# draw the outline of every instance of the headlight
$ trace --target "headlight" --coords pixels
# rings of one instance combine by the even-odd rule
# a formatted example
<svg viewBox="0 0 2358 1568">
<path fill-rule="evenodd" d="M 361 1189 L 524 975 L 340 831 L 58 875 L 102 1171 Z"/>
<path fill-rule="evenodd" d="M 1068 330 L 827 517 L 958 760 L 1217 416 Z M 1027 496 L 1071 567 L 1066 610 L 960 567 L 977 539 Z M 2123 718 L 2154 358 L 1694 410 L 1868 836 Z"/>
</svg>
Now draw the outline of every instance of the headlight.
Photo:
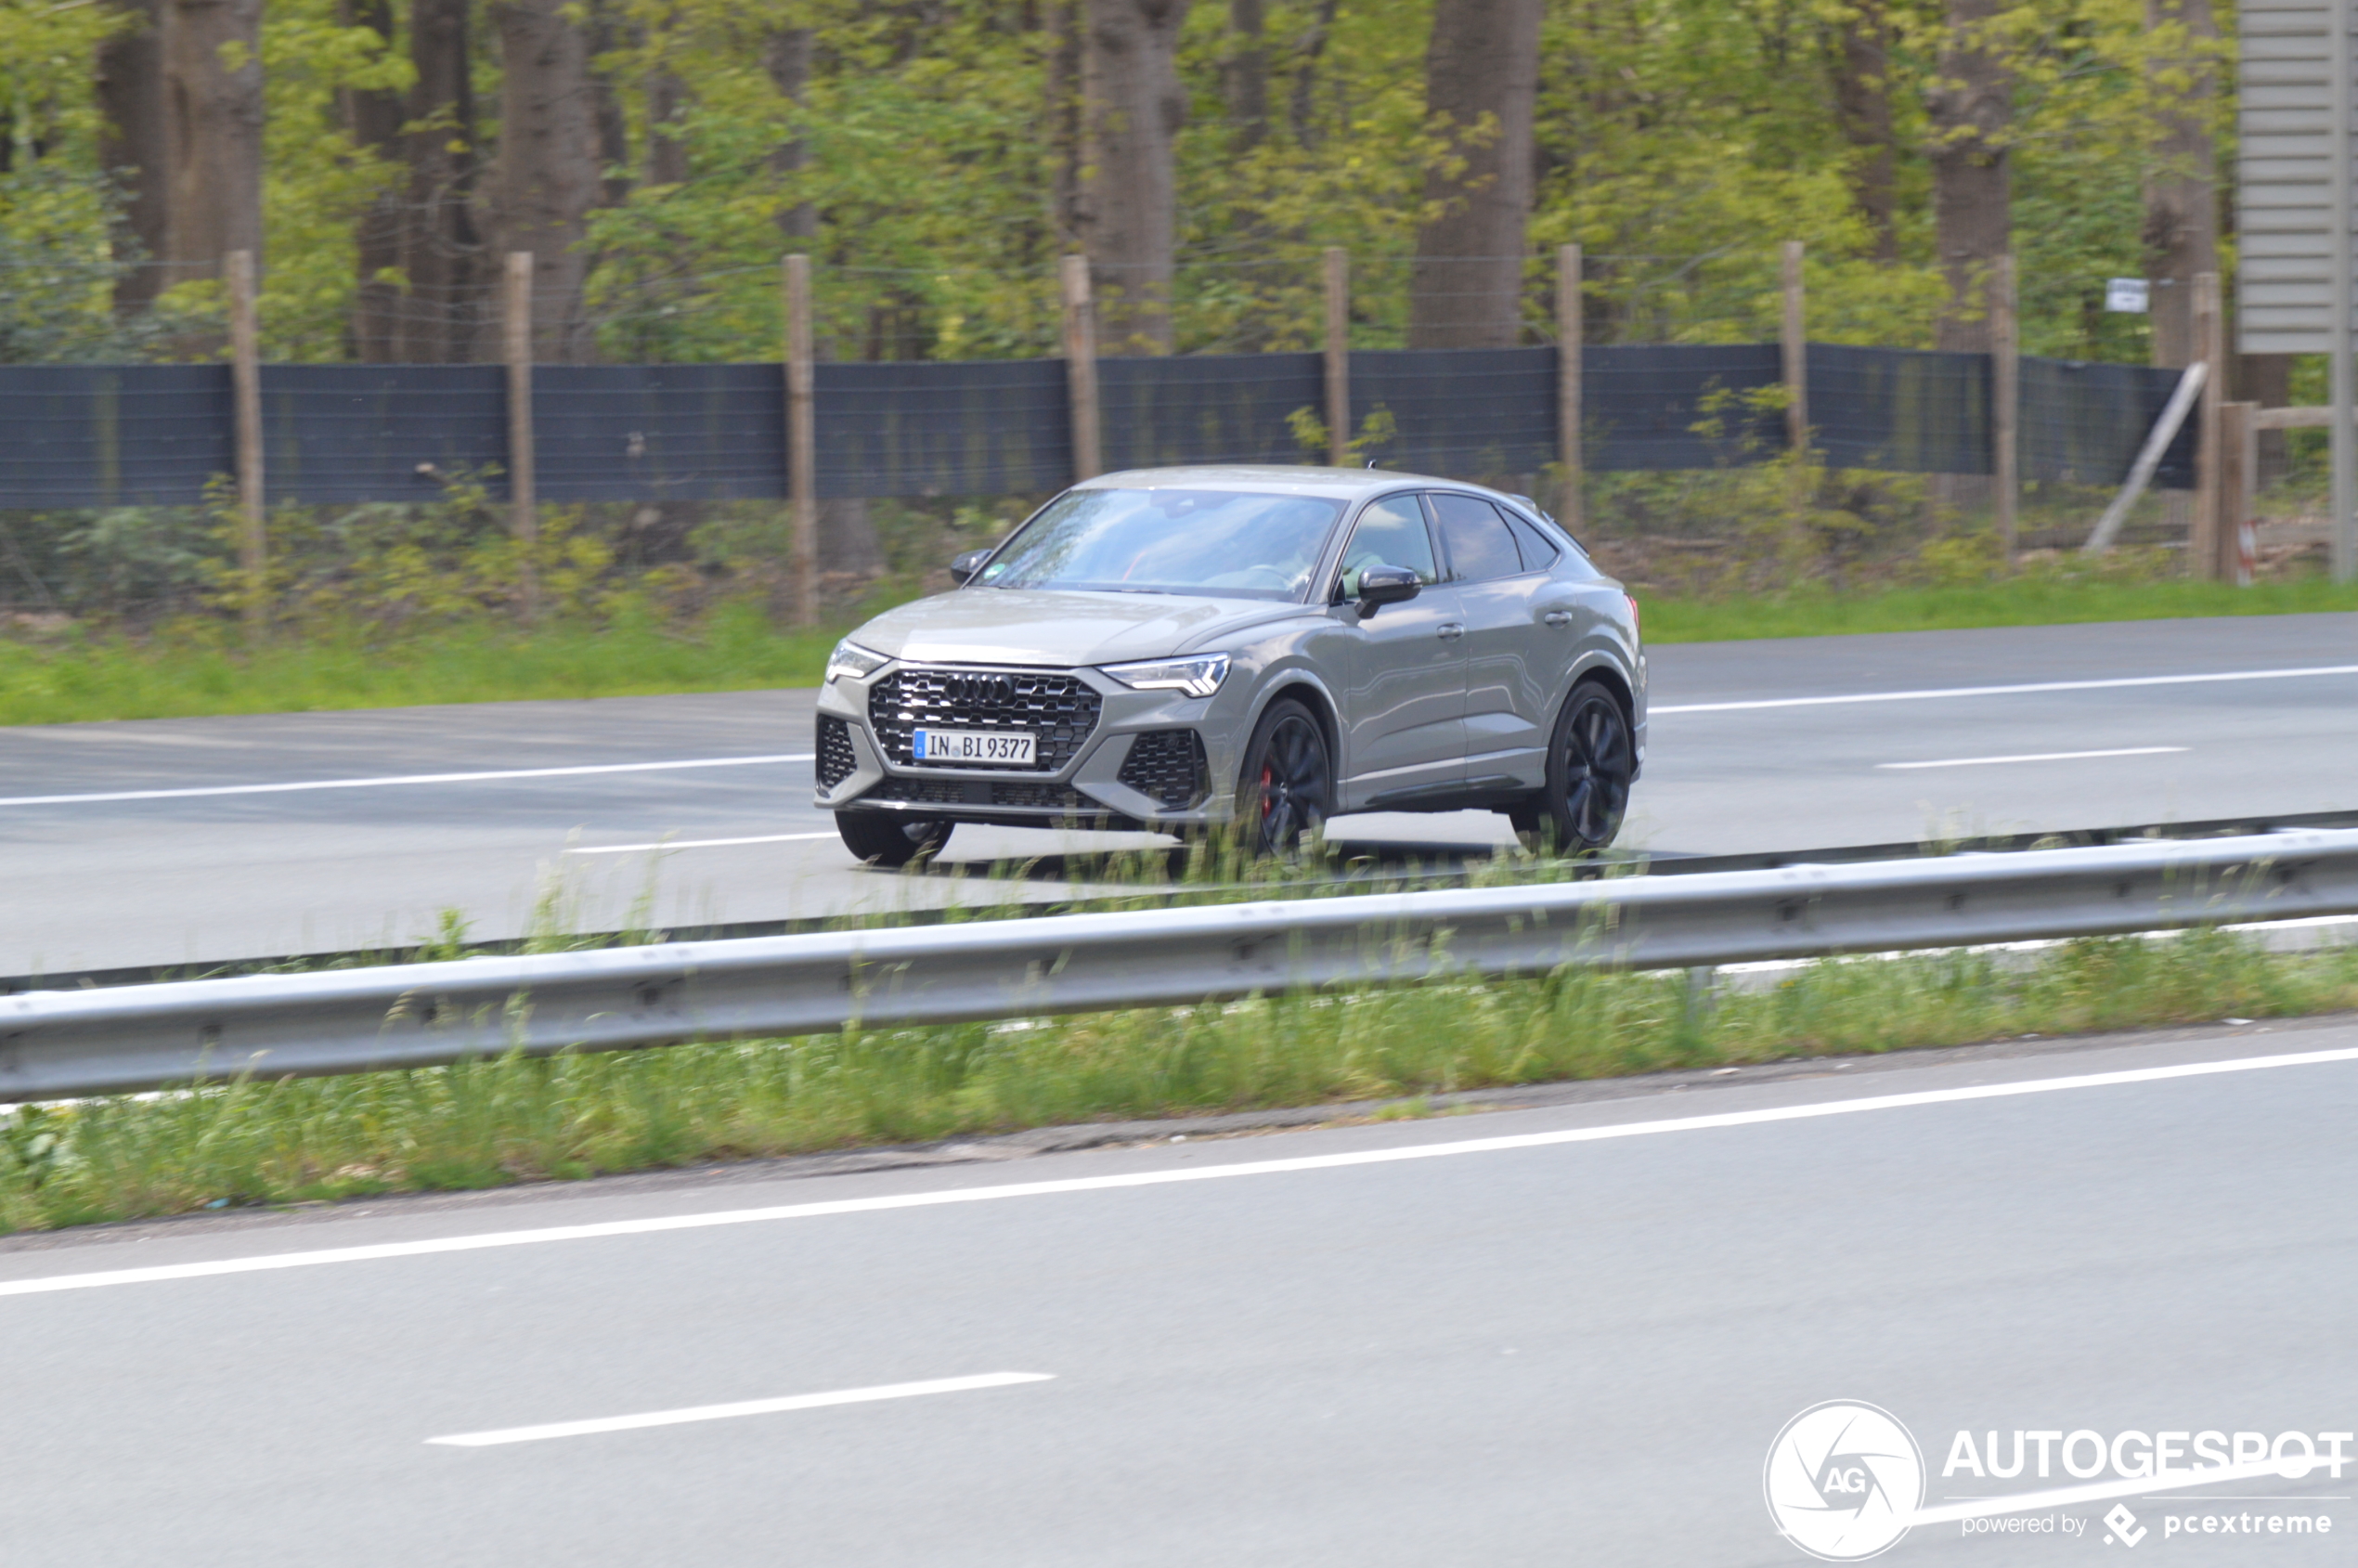
<svg viewBox="0 0 2358 1568">
<path fill-rule="evenodd" d="M 1177 690 L 1195 697 L 1208 697 L 1215 693 L 1230 669 L 1230 655 L 1224 653 L 1102 667 L 1103 673 L 1136 690 Z"/>
<path fill-rule="evenodd" d="M 840 676 L 864 677 L 889 662 L 887 657 L 861 647 L 847 640 L 838 643 L 829 656 L 825 670 L 825 682 L 832 684 Z"/>
</svg>

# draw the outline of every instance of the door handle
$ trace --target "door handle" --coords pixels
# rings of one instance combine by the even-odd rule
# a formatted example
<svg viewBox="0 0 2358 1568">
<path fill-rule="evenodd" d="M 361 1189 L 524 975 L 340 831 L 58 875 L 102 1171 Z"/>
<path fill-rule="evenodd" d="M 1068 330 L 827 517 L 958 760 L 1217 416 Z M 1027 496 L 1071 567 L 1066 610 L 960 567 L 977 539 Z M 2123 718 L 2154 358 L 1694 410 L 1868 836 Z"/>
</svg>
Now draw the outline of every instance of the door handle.
<svg viewBox="0 0 2358 1568">
<path fill-rule="evenodd" d="M 1543 618 L 1546 625 L 1551 628 L 1561 628 L 1569 625 L 1574 617 L 1570 611 L 1559 609 L 1548 612 Z"/>
<path fill-rule="evenodd" d="M 1459 623 L 1444 623 L 1437 628 L 1436 635 L 1444 640 L 1453 640 L 1465 634 L 1465 627 Z"/>
</svg>

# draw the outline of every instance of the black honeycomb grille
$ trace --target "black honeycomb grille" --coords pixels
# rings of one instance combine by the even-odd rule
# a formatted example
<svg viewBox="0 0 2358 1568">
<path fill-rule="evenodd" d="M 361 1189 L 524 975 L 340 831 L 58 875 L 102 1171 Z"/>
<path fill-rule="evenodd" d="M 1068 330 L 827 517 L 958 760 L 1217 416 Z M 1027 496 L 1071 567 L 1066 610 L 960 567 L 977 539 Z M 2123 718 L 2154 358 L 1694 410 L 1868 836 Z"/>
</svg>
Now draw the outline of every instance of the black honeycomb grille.
<svg viewBox="0 0 2358 1568">
<path fill-rule="evenodd" d="M 847 721 L 836 716 L 821 715 L 818 719 L 816 776 L 822 788 L 834 789 L 857 770 L 857 758 Z"/>
<path fill-rule="evenodd" d="M 1146 732 L 1134 737 L 1117 781 L 1152 797 L 1167 810 L 1186 810 L 1200 803 L 1207 792 L 1205 752 L 1198 733 L 1191 728 Z"/>
<path fill-rule="evenodd" d="M 1056 672 L 908 666 L 878 682 L 870 693 L 871 727 L 888 758 L 901 766 L 913 765 L 912 732 L 919 727 L 1030 731 L 1036 736 L 1035 771 L 1059 771 L 1077 756 L 1095 727 L 1101 707 L 1100 694 L 1077 678 Z M 926 767 L 1000 769 L 985 764 L 963 764 L 928 760 Z"/>
</svg>

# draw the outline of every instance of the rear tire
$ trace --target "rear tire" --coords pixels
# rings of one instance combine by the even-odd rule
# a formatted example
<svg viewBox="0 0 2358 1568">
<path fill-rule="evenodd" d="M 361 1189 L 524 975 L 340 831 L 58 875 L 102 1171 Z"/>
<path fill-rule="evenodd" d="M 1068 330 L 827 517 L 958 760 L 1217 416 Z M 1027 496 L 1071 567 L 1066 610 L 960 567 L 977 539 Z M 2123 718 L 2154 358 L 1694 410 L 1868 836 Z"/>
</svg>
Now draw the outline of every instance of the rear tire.
<svg viewBox="0 0 2358 1568">
<path fill-rule="evenodd" d="M 904 819 L 896 814 L 877 811 L 846 810 L 834 813 L 838 833 L 849 850 L 862 862 L 891 868 L 900 868 L 922 856 L 928 859 L 941 851 L 955 824 L 936 819 Z"/>
<path fill-rule="evenodd" d="M 1636 752 L 1628 717 L 1616 696 L 1600 681 L 1585 680 L 1574 687 L 1557 720 L 1548 752 L 1545 788 L 1537 797 L 1509 810 L 1510 822 L 1528 848 L 1539 852 L 1584 853 L 1601 849 L 1611 845 L 1622 825 L 1636 769 Z"/>
</svg>

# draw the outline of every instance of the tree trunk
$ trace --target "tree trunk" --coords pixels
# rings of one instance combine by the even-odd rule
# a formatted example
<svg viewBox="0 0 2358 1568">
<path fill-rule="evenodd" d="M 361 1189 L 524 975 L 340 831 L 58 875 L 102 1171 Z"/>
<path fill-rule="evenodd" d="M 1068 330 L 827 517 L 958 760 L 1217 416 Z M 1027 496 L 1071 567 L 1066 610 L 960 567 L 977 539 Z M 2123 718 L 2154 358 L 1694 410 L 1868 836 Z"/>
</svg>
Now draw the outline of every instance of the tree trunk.
<svg viewBox="0 0 2358 1568">
<path fill-rule="evenodd" d="M 1290 93 L 1289 114 L 1296 144 L 1308 149 L 1317 142 L 1316 95 L 1319 65 L 1340 7 L 1340 0 L 1319 0 L 1318 9 L 1298 41 L 1295 51 L 1297 61 Z"/>
<path fill-rule="evenodd" d="M 265 110 L 260 49 L 261 0 L 165 0 L 163 46 L 171 169 L 163 259 L 172 264 L 166 285 L 219 276 L 225 253 L 238 249 L 262 255 L 262 148 Z"/>
<path fill-rule="evenodd" d="M 117 266 L 135 263 L 118 276 L 112 294 L 116 310 L 128 314 L 146 309 L 165 283 L 166 274 L 157 264 L 165 253 L 171 164 L 159 0 L 119 0 L 131 20 L 102 42 L 97 50 L 95 88 L 100 121 L 97 147 L 99 163 L 124 200 L 110 227 L 110 245 Z"/>
<path fill-rule="evenodd" d="M 1988 26 L 2000 8 L 1997 0 L 1949 0 L 1948 31 L 1937 67 L 1938 78 L 1931 97 L 1932 163 L 1937 249 L 1947 284 L 1947 298 L 1937 326 L 1937 344 L 1943 350 L 1988 353 L 1994 347 L 1987 294 L 1994 262 L 2010 245 L 2010 172 L 2007 149 L 2011 112 L 2011 73 Z"/>
<path fill-rule="evenodd" d="M 687 149 L 681 137 L 684 128 L 682 123 L 690 97 L 687 84 L 670 71 L 658 69 L 648 76 L 644 89 L 647 121 L 644 183 L 651 187 L 683 186 L 689 177 Z"/>
<path fill-rule="evenodd" d="M 415 127 L 405 138 L 408 176 L 399 242 L 399 264 L 408 292 L 400 305 L 393 357 L 416 364 L 472 361 L 486 345 L 482 328 L 484 282 L 491 275 L 474 221 L 473 202 L 479 169 L 471 71 L 470 9 L 468 0 L 411 0 L 409 46 L 415 75 L 407 117 Z"/>
<path fill-rule="evenodd" d="M 1228 51 L 1223 64 L 1223 84 L 1233 152 L 1250 152 L 1265 139 L 1268 116 L 1267 87 L 1267 59 L 1264 39 L 1264 9 L 1263 0 L 1230 0 Z"/>
<path fill-rule="evenodd" d="M 1078 251 L 1082 245 L 1081 202 L 1082 132 L 1081 124 L 1082 33 L 1081 0 L 1047 0 L 1043 130 L 1055 161 L 1050 191 L 1050 227 L 1059 256 Z"/>
<path fill-rule="evenodd" d="M 386 188 L 365 208 L 356 223 L 356 241 L 357 285 L 351 332 L 354 356 L 364 362 L 382 362 L 394 359 L 400 309 L 401 201 L 397 190 Z M 346 131 L 356 149 L 396 166 L 401 157 L 401 128 L 406 113 L 401 95 L 390 90 L 343 88 L 339 97 Z M 389 50 L 394 41 L 395 19 L 392 0 L 344 0 L 340 8 L 344 25 L 367 27 L 377 33 Z"/>
<path fill-rule="evenodd" d="M 2235 356 L 2237 373 L 2232 395 L 2237 400 L 2252 401 L 2262 407 L 2284 407 L 2289 404 L 2293 356 L 2279 354 L 2256 354 Z M 2286 432 L 2263 430 L 2258 433 L 2259 459 L 2255 487 L 2263 490 L 2282 481 L 2289 466 L 2289 449 Z"/>
<path fill-rule="evenodd" d="M 2215 92 L 2213 58 L 2202 50 L 2218 37 L 2209 0 L 2145 0 L 2148 33 L 2183 23 L 2188 46 L 2183 54 L 2150 62 L 2156 76 L 2181 79 L 2186 85 L 2174 93 L 2158 81 L 2154 84 L 2163 97 L 2155 164 L 2146 182 L 2144 237 L 2149 282 L 2154 365 L 2181 369 L 2196 356 L 2192 306 L 2195 276 L 2218 270 L 2218 201 L 2216 158 L 2211 127 Z"/>
<path fill-rule="evenodd" d="M 612 4 L 599 0 L 578 7 L 592 98 L 598 194 L 596 205 L 617 208 L 628 201 L 631 187 L 628 117 L 610 72 L 597 68 L 595 62 L 617 48 L 642 41 L 639 29 Z M 647 106 L 652 125 L 655 105 L 651 97 Z"/>
<path fill-rule="evenodd" d="M 1173 345 L 1170 304 L 1174 273 L 1175 199 L 1174 138 L 1186 115 L 1186 97 L 1176 77 L 1175 52 L 1189 0 L 1083 0 L 1082 231 L 1098 311 L 1100 352 L 1109 355 L 1168 353 Z"/>
<path fill-rule="evenodd" d="M 1896 150 L 1890 88 L 1890 26 L 1882 0 L 1860 0 L 1842 27 L 1835 94 L 1837 120 L 1855 155 L 1848 178 L 1855 204 L 1874 236 L 1874 258 L 1886 264 L 1899 259 L 1897 231 Z"/>
<path fill-rule="evenodd" d="M 810 73 L 813 36 L 810 28 L 788 28 L 772 32 L 765 42 L 763 63 L 778 94 L 798 110 L 805 101 Z M 807 201 L 797 201 L 782 206 L 777 217 L 783 239 L 804 248 L 818 236 L 816 206 Z M 770 168 L 784 180 L 792 181 L 807 165 L 807 145 L 798 135 L 781 142 L 769 156 Z"/>
<path fill-rule="evenodd" d="M 550 363 L 582 359 L 591 346 L 583 316 L 586 217 L 599 195 L 599 136 L 586 38 L 566 17 L 566 0 L 501 0 L 493 9 L 501 42 L 503 75 L 500 132 L 493 199 L 499 251 L 531 253 L 535 357 Z"/>
<path fill-rule="evenodd" d="M 1525 228 L 1533 199 L 1534 133 L 1541 0 L 1437 0 L 1427 58 L 1427 110 L 1448 149 L 1427 167 L 1424 190 L 1426 219 L 1420 230 L 1411 285 L 1409 345 L 1416 348 L 1513 346 L 1521 332 Z"/>
</svg>

